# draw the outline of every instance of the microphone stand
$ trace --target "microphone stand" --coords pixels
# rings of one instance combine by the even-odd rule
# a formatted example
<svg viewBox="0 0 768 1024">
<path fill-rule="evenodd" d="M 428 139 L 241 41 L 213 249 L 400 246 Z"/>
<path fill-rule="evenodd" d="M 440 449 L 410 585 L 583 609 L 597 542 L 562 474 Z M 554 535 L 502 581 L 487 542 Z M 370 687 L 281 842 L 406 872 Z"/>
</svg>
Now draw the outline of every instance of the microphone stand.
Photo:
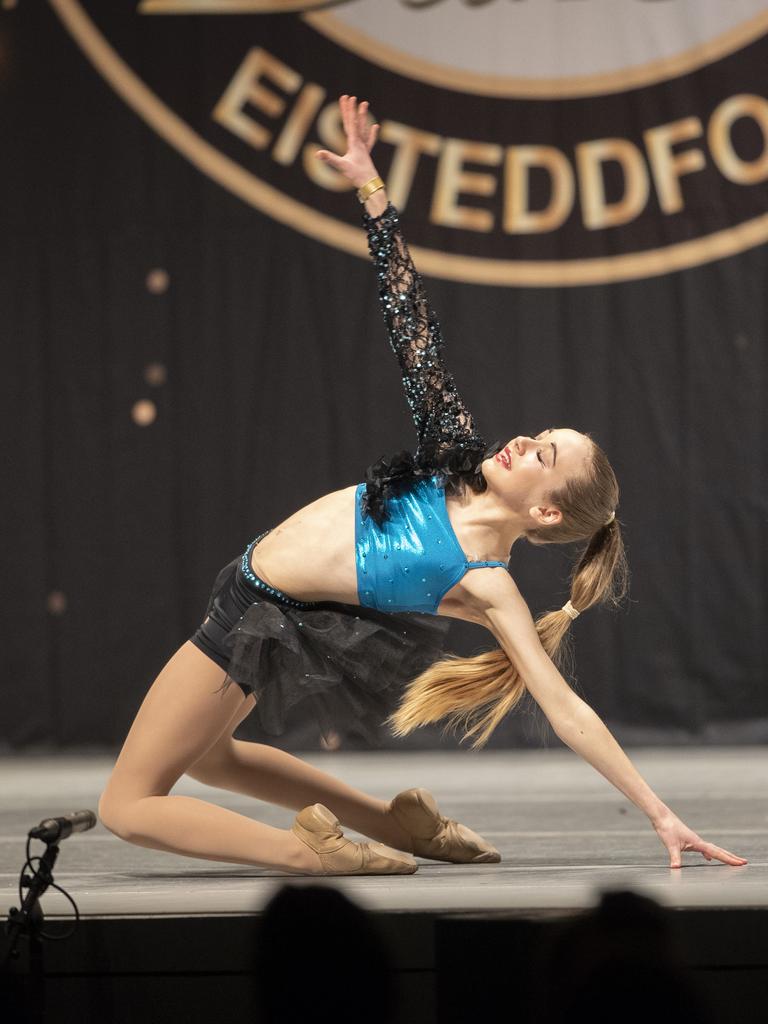
<svg viewBox="0 0 768 1024">
<path fill-rule="evenodd" d="M 52 870 L 59 853 L 59 846 L 55 843 L 47 843 L 45 852 L 39 859 L 39 865 L 32 875 L 23 872 L 20 885 L 28 889 L 20 909 L 11 906 L 5 928 L 9 941 L 2 964 L 3 973 L 7 972 L 10 962 L 19 960 L 18 940 L 24 935 L 29 941 L 29 979 L 24 1003 L 16 1008 L 26 1015 L 13 1018 L 18 1020 L 43 1021 L 44 998 L 43 944 L 40 935 L 45 919 L 39 900 L 53 881 Z"/>
</svg>

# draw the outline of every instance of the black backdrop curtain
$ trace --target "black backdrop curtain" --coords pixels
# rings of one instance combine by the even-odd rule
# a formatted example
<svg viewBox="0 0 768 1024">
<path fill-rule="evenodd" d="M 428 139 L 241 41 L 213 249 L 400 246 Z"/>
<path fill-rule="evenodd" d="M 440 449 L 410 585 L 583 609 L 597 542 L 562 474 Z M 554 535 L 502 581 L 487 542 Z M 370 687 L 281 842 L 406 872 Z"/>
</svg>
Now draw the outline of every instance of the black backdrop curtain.
<svg viewBox="0 0 768 1024">
<path fill-rule="evenodd" d="M 367 261 L 293 229 L 214 182 L 149 127 L 99 76 L 50 6 L 29 4 L 4 12 L 0 40 L 0 110 L 2 115 L 0 324 L 4 365 L 3 708 L 0 742 L 10 748 L 119 744 L 145 691 L 167 658 L 200 622 L 213 578 L 255 535 L 321 494 L 360 480 L 368 463 L 414 441 L 410 421 L 377 307 L 375 277 Z M 607 449 L 622 486 L 621 512 L 633 572 L 630 599 L 619 614 L 593 610 L 574 625 L 577 688 L 623 740 L 641 742 L 748 742 L 768 739 L 766 672 L 765 422 L 766 246 L 760 245 L 717 261 L 651 277 L 572 287 L 499 286 L 426 276 L 428 291 L 445 331 L 447 363 L 488 439 L 568 425 L 588 431 Z M 513 550 L 513 573 L 535 613 L 562 604 L 573 551 L 520 544 Z M 167 79 L 190 107 L 207 102 L 177 76 L 181 60 L 199 68 L 203 95 L 206 77 L 200 22 L 179 17 Z M 519 715 L 506 721 L 493 740 L 499 746 L 540 742 L 538 725 Z M 361 72 L 359 58 L 340 56 L 335 73 L 361 94 L 384 71 Z M 321 739 L 311 714 L 299 716 L 281 744 L 314 748 Z M 493 643 L 483 630 L 455 625 L 450 646 L 465 654 Z M 359 212 L 353 195 L 328 199 L 353 224 Z M 153 402 L 157 417 L 144 427 L 131 414 L 138 401 Z M 402 217 L 409 240 L 421 197 L 416 188 Z M 446 744 L 435 729 L 410 738 L 410 746 Z M 387 84 L 374 97 L 386 114 Z M 117 4 L 115 35 L 128 6 Z"/>
</svg>

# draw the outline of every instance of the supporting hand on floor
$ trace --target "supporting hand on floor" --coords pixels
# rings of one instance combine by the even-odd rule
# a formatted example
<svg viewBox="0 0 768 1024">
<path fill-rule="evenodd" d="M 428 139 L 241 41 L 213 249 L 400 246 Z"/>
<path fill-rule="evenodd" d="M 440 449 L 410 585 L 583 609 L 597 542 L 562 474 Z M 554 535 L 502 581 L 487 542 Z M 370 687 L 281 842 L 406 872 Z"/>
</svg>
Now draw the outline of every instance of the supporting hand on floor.
<svg viewBox="0 0 768 1024">
<path fill-rule="evenodd" d="M 680 868 L 682 864 L 682 853 L 687 851 L 694 852 L 699 852 L 708 860 L 716 859 L 728 865 L 741 866 L 748 863 L 746 859 L 733 854 L 715 845 L 704 840 L 688 827 L 673 813 L 670 812 L 653 825 L 659 837 L 669 852 L 670 858 L 670 868 Z"/>
</svg>

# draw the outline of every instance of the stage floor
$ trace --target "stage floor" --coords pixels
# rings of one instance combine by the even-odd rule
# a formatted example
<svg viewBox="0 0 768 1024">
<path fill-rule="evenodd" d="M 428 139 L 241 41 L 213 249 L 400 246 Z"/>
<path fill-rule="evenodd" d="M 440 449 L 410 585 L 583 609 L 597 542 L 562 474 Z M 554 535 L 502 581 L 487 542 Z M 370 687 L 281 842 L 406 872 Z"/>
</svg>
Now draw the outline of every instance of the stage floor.
<svg viewBox="0 0 768 1024">
<path fill-rule="evenodd" d="M 768 907 L 768 753 L 762 747 L 629 750 L 630 757 L 655 791 L 692 828 L 704 838 L 749 859 L 748 866 L 736 868 L 705 861 L 700 854 L 684 854 L 683 870 L 669 870 L 667 854 L 644 815 L 576 755 L 564 749 L 504 752 L 409 752 L 309 754 L 307 760 L 375 795 L 387 798 L 405 787 L 423 786 L 435 792 L 442 810 L 485 835 L 503 852 L 501 864 L 460 866 L 421 861 L 416 875 L 328 879 L 362 905 L 374 911 L 420 911 L 432 914 L 501 911 L 570 910 L 593 906 L 600 890 L 630 887 L 675 908 Z M 63 840 L 54 879 L 72 895 L 83 917 L 250 914 L 260 910 L 279 884 L 307 881 L 268 870 L 194 859 L 133 846 L 110 834 L 100 822 L 95 829 Z M 0 757 L 0 901 L 4 917 L 10 905 L 18 905 L 17 882 L 24 859 L 26 831 L 44 818 L 96 806 L 114 758 L 101 756 L 17 756 Z M 184 777 L 171 792 L 204 798 L 279 827 L 289 826 L 294 813 L 201 784 Z M 46 917 L 71 916 L 71 906 L 59 892 L 48 891 L 42 901 Z M 34 840 L 32 854 L 41 854 L 44 845 Z"/>
</svg>

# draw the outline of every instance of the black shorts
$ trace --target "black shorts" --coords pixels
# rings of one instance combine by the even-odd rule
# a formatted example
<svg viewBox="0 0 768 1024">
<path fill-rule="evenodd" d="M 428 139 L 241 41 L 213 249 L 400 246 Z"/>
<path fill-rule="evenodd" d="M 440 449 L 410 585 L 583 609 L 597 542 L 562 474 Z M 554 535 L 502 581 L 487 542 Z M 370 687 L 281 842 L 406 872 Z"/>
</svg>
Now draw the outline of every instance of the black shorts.
<svg viewBox="0 0 768 1024">
<path fill-rule="evenodd" d="M 250 556 L 253 548 L 266 534 L 267 530 L 249 544 L 244 554 L 238 556 L 219 572 L 209 599 L 206 617 L 191 638 L 191 642 L 223 669 L 228 671 L 232 655 L 232 649 L 224 644 L 224 639 L 235 627 L 245 613 L 254 603 L 265 600 L 296 609 L 317 607 L 314 603 L 298 601 L 270 586 L 253 572 L 250 566 Z M 245 682 L 235 680 L 246 696 L 253 691 L 253 686 Z"/>
<path fill-rule="evenodd" d="M 251 602 L 234 588 L 235 567 L 233 563 L 231 578 L 228 584 L 219 591 L 207 616 L 191 637 L 191 642 L 210 658 L 226 672 L 228 668 L 231 654 L 222 644 L 222 640 L 244 613 Z M 246 696 L 252 692 L 252 688 L 238 683 Z"/>
<path fill-rule="evenodd" d="M 218 573 L 210 596 L 205 618 L 190 640 L 225 672 L 224 687 L 236 682 L 246 696 L 254 692 L 257 700 L 255 715 L 264 731 L 280 736 L 297 704 L 316 718 L 324 732 L 330 729 L 355 731 L 375 743 L 386 717 L 393 711 L 406 684 L 442 654 L 450 619 L 422 613 L 388 613 L 360 605 L 331 602 L 301 602 L 269 586 L 252 572 L 249 552 L 260 537 Z"/>
</svg>

